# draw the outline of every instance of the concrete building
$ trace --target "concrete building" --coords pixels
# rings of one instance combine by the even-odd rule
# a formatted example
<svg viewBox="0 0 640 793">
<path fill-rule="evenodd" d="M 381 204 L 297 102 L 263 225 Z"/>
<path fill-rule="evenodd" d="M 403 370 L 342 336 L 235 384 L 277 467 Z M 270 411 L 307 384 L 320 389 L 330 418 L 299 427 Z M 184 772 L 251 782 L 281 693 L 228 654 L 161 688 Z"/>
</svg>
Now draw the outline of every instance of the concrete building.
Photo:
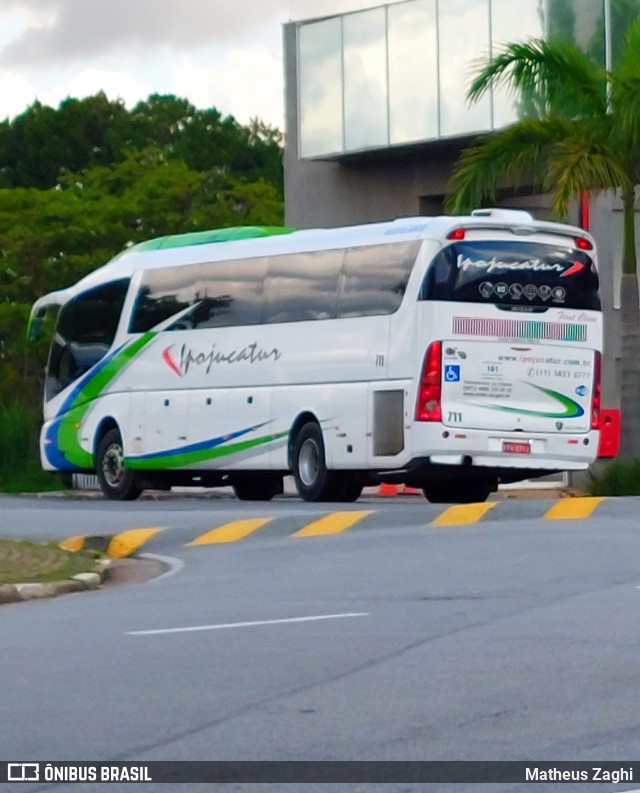
<svg viewBox="0 0 640 793">
<path fill-rule="evenodd" d="M 348 14 L 289 23 L 284 30 L 286 127 L 285 150 L 285 212 L 287 225 L 298 227 L 337 226 L 410 216 L 442 214 L 448 178 L 461 150 L 481 134 L 504 127 L 521 116 L 517 97 L 502 90 L 492 91 L 470 107 L 465 96 L 477 63 L 505 43 L 536 37 L 569 38 L 607 67 L 615 64 L 629 22 L 640 15 L 640 0 L 408 0 Z M 590 229 L 598 243 L 606 334 L 603 376 L 603 405 L 613 409 L 619 406 L 619 289 L 621 269 L 622 211 L 620 199 L 612 194 L 590 198 Z M 524 185 L 515 195 L 511 190 L 498 201 L 498 205 L 528 209 L 538 218 L 550 218 L 548 199 Z M 579 223 L 577 206 L 569 221 Z"/>
</svg>

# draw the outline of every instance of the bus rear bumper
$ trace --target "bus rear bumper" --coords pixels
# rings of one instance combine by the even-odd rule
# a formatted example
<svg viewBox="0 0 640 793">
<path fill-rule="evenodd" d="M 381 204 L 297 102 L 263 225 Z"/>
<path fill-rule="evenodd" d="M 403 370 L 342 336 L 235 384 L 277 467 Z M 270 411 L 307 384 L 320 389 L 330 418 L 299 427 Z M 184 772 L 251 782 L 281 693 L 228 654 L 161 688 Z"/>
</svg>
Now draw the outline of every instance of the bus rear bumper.
<svg viewBox="0 0 640 793">
<path fill-rule="evenodd" d="M 449 466 L 482 467 L 517 469 L 527 469 L 533 467 L 551 471 L 562 470 L 586 470 L 592 460 L 577 460 L 573 458 L 552 458 L 536 459 L 529 455 L 498 455 L 494 456 L 487 454 L 457 455 L 450 454 L 440 454 L 436 455 L 430 455 L 428 459 L 430 464 Z"/>
<path fill-rule="evenodd" d="M 591 431 L 579 434 L 561 433 L 538 433 L 510 432 L 451 429 L 424 425 L 413 435 L 413 458 L 429 459 L 431 464 L 514 469 L 575 470 L 585 470 L 597 457 L 599 431 Z"/>
<path fill-rule="evenodd" d="M 492 481 L 505 484 L 564 471 L 585 471 L 597 457 L 599 433 L 594 431 L 580 435 L 507 433 L 458 431 L 452 432 L 439 427 L 436 434 L 433 427 L 424 427 L 424 436 L 413 447 L 413 454 L 395 470 L 377 471 L 379 481 L 403 483 L 419 487 L 431 481 L 456 479 L 467 481 L 474 479 Z M 520 449 L 518 453 L 504 451 L 511 448 Z"/>
</svg>

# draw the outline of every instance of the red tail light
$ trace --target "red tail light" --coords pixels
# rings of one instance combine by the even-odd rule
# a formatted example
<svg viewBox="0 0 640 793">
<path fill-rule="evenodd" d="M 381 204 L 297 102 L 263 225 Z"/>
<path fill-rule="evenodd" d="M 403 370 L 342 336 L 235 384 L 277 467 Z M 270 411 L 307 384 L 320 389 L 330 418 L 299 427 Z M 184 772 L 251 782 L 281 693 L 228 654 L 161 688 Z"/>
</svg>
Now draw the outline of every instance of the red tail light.
<svg viewBox="0 0 640 793">
<path fill-rule="evenodd" d="M 592 411 L 591 416 L 591 426 L 592 430 L 600 430 L 601 392 L 601 356 L 600 352 L 595 352 L 594 371 L 594 379 L 592 401 L 591 407 Z"/>
<path fill-rule="evenodd" d="M 417 421 L 442 421 L 441 404 L 441 341 L 436 341 L 431 343 L 425 355 L 418 392 L 415 417 Z"/>
<path fill-rule="evenodd" d="M 460 227 L 453 230 L 447 234 L 447 239 L 452 240 L 465 240 L 465 229 Z"/>
<path fill-rule="evenodd" d="M 579 237 L 575 239 L 575 243 L 577 248 L 583 250 L 593 250 L 593 244 L 586 238 Z"/>
</svg>

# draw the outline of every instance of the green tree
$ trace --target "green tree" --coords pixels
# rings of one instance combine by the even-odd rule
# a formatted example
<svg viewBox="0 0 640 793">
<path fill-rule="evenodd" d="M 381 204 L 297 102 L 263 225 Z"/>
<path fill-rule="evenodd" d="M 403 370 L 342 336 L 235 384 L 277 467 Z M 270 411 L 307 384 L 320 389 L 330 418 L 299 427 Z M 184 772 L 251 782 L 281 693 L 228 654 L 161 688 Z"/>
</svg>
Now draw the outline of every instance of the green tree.
<svg viewBox="0 0 640 793">
<path fill-rule="evenodd" d="M 45 293 L 70 285 L 129 245 L 154 237 L 238 225 L 281 225 L 283 221 L 283 202 L 276 185 L 262 180 L 251 182 L 216 168 L 202 172 L 191 169 L 180 159 L 168 157 L 160 148 L 129 152 L 122 161 L 114 165 L 98 165 L 78 173 L 62 173 L 55 188 L 44 190 L 29 188 L 0 189 L 0 303 L 29 304 Z"/>
<path fill-rule="evenodd" d="M 16 186 L 46 188 L 55 185 L 61 167 L 76 172 L 98 163 L 111 163 L 121 159 L 123 148 L 132 143 L 131 117 L 121 101 L 110 101 L 103 92 L 81 100 L 69 98 L 62 102 L 57 110 L 43 105 L 37 101 L 11 122 L 7 120 L 0 125 L 0 168 L 3 186 Z"/>
<path fill-rule="evenodd" d="M 553 209 L 558 218 L 565 218 L 572 200 L 585 191 L 620 190 L 623 206 L 623 242 L 621 300 L 622 346 L 621 401 L 623 427 L 621 456 L 634 457 L 640 448 L 640 322 L 634 213 L 635 186 L 640 183 L 640 20 L 636 20 L 628 29 L 624 48 L 614 68 L 608 72 L 571 43 L 539 40 L 508 45 L 485 65 L 473 81 L 469 93 L 470 100 L 477 100 L 493 86 L 504 83 L 521 96 L 528 97 L 536 111 L 535 115 L 487 137 L 464 151 L 453 172 L 446 206 L 448 211 L 461 212 L 486 201 L 494 202 L 499 189 L 507 184 L 517 186 L 525 182 L 551 195 Z"/>
<path fill-rule="evenodd" d="M 161 149 L 165 158 L 183 160 L 190 169 L 203 172 L 218 169 L 247 182 L 267 180 L 283 194 L 282 133 L 253 118 L 247 126 L 240 125 L 232 116 L 224 116 L 216 108 L 198 110 L 186 100 L 170 95 L 153 94 L 128 111 L 121 100 L 111 101 L 102 93 L 82 99 L 67 98 L 56 110 L 36 102 L 17 118 L 0 123 L 0 187 L 31 187 L 46 189 L 55 186 L 61 172 L 77 173 L 98 165 L 116 165 L 126 159 L 131 151 L 141 152 L 150 148 Z"/>
</svg>

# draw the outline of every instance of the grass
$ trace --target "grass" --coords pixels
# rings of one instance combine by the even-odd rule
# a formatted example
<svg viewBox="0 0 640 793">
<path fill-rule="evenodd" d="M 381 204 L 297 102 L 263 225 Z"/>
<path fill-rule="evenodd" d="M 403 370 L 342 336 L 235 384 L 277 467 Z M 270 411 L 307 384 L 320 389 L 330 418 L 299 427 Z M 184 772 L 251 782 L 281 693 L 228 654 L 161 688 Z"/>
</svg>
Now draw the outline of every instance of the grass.
<svg viewBox="0 0 640 793">
<path fill-rule="evenodd" d="M 19 493 L 52 492 L 64 489 L 60 479 L 58 475 L 29 466 L 29 468 L 12 476 L 7 477 L 6 481 L 0 482 L 0 492 L 9 493 Z"/>
<path fill-rule="evenodd" d="M 588 487 L 590 494 L 596 496 L 627 496 L 640 495 L 640 458 L 632 461 L 616 460 L 608 464 L 596 473 L 592 471 L 590 476 L 591 480 Z"/>
<path fill-rule="evenodd" d="M 79 573 L 92 571 L 95 567 L 97 556 L 96 552 L 90 551 L 68 552 L 53 544 L 40 544 L 27 541 L 18 541 L 0 538 L 0 585 L 22 583 L 44 583 L 69 579 Z"/>
</svg>

